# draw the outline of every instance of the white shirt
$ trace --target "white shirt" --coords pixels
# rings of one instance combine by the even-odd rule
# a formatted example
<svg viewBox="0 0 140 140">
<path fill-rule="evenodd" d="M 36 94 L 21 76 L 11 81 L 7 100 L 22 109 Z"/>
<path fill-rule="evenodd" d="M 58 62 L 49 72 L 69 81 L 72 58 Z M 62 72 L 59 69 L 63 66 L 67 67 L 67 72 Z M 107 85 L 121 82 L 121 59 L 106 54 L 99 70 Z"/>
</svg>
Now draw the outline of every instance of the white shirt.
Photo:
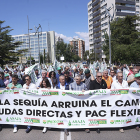
<svg viewBox="0 0 140 140">
<path fill-rule="evenodd" d="M 123 80 L 121 85 L 118 81 L 117 79 L 115 82 L 114 80 L 111 86 L 111 89 L 117 89 L 128 88 L 128 85 L 127 81 Z"/>
<path fill-rule="evenodd" d="M 114 80 L 112 81 L 116 81 L 116 76 L 115 76 L 111 78 Z"/>
<path fill-rule="evenodd" d="M 60 83 L 60 89 L 65 90 L 65 84 L 63 87 Z"/>
<path fill-rule="evenodd" d="M 36 85 L 32 83 L 30 83 L 29 86 L 25 84 L 23 85 L 23 89 L 27 89 L 25 88 L 28 87 L 28 89 L 36 89 Z"/>
<path fill-rule="evenodd" d="M 42 82 L 43 79 L 41 78 L 39 78 L 36 83 L 36 87 L 39 87 L 41 82 Z M 51 87 L 53 87 L 52 82 L 50 78 L 48 78 L 49 81 L 51 85 Z"/>
</svg>

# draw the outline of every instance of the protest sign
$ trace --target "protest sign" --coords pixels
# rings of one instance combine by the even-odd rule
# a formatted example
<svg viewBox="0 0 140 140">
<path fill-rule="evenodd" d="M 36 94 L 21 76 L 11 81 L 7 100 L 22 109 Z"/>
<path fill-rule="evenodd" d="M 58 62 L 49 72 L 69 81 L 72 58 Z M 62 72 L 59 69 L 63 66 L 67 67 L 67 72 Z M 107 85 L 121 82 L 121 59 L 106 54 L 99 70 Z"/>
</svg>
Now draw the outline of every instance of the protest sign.
<svg viewBox="0 0 140 140">
<path fill-rule="evenodd" d="M 62 128 L 99 128 L 120 127 L 124 127 L 133 125 L 140 124 L 140 105 L 139 107 L 140 99 L 140 89 L 126 89 L 114 90 L 106 89 L 94 90 L 83 92 L 79 91 L 59 90 L 53 89 L 26 90 L 23 89 L 19 90 L 0 90 L 0 124 L 12 124 L 27 125 L 47 127 Z"/>
</svg>

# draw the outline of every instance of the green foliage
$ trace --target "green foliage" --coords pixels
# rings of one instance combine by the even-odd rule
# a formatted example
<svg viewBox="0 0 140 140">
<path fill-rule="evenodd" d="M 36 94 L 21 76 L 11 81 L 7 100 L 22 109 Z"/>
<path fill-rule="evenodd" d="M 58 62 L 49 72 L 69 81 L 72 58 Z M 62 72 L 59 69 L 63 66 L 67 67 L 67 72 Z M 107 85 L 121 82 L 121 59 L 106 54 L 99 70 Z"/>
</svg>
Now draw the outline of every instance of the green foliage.
<svg viewBox="0 0 140 140">
<path fill-rule="evenodd" d="M 34 57 L 31 57 L 31 60 L 34 60 Z M 29 56 L 27 60 L 30 60 L 30 58 Z"/>
<path fill-rule="evenodd" d="M 43 58 L 44 60 L 43 55 L 43 54 L 40 54 L 40 64 L 43 64 Z"/>
<path fill-rule="evenodd" d="M 49 52 L 47 52 L 47 56 L 46 59 L 47 63 L 50 63 L 50 59 Z"/>
<path fill-rule="evenodd" d="M 77 61 L 82 59 L 77 55 L 76 55 L 74 51 L 73 53 L 73 48 L 74 50 L 73 45 L 72 47 L 69 43 L 67 46 L 67 44 L 63 42 L 59 43 L 61 42 L 57 42 L 56 47 L 56 59 L 59 60 L 61 59 L 59 58 L 63 55 L 65 59 L 64 61 L 66 62 L 70 62 L 74 61 L 77 62 Z"/>
<path fill-rule="evenodd" d="M 83 59 L 86 60 L 87 60 L 87 56 L 89 56 L 89 50 L 86 50 L 83 56 Z"/>
<path fill-rule="evenodd" d="M 1 65 L 4 65 L 2 64 L 10 62 L 14 62 L 18 61 L 19 57 L 18 59 L 19 56 L 23 56 L 23 52 L 27 52 L 27 49 L 19 50 L 15 51 L 15 49 L 19 47 L 22 43 L 23 42 L 17 41 L 19 42 L 14 42 L 14 40 L 10 34 L 9 36 L 10 31 L 14 30 L 9 28 L 12 28 L 9 26 L 1 27 L 1 25 L 6 21 L 0 21 L 0 56 L 3 61 L 4 62 L 0 61 Z"/>
<path fill-rule="evenodd" d="M 140 62 L 140 54 L 139 56 L 140 48 L 140 31 L 139 33 L 136 29 L 137 26 L 140 26 L 134 21 L 139 20 L 139 17 L 137 16 L 127 16 L 124 18 L 119 18 L 111 22 L 111 51 L 112 63 L 118 62 L 125 63 L 136 63 Z M 108 34 L 105 34 L 105 43 L 103 46 L 103 50 L 106 56 L 106 59 L 108 62 L 109 58 L 109 39 Z"/>
</svg>

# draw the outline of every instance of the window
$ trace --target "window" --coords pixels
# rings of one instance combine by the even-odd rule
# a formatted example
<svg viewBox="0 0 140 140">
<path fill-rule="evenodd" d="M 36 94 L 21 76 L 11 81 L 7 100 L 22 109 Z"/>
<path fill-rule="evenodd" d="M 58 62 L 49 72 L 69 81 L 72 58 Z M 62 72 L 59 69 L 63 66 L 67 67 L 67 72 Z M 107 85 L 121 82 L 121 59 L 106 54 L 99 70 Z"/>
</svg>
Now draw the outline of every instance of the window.
<svg viewBox="0 0 140 140">
<path fill-rule="evenodd" d="M 126 7 L 135 7 L 135 5 L 131 4 L 125 4 Z"/>
<path fill-rule="evenodd" d="M 139 8 L 139 5 L 136 5 L 136 8 Z"/>
</svg>

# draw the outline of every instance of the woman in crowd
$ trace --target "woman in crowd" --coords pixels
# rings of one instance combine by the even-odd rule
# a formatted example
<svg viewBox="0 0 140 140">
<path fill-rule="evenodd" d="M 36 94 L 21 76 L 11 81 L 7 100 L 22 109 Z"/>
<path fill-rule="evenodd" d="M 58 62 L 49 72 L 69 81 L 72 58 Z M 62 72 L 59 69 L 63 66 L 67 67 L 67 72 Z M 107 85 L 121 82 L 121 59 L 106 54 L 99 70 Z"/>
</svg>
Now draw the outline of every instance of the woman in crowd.
<svg viewBox="0 0 140 140">
<path fill-rule="evenodd" d="M 51 85 L 48 79 L 46 78 L 44 79 L 43 79 L 41 83 L 40 88 L 45 88 L 50 89 L 51 87 Z M 47 127 L 44 127 L 42 132 L 45 133 L 47 132 Z"/>
<path fill-rule="evenodd" d="M 57 82 L 56 73 L 53 71 L 52 70 L 49 74 L 49 78 L 51 79 L 53 85 L 53 89 L 57 84 Z"/>
</svg>

